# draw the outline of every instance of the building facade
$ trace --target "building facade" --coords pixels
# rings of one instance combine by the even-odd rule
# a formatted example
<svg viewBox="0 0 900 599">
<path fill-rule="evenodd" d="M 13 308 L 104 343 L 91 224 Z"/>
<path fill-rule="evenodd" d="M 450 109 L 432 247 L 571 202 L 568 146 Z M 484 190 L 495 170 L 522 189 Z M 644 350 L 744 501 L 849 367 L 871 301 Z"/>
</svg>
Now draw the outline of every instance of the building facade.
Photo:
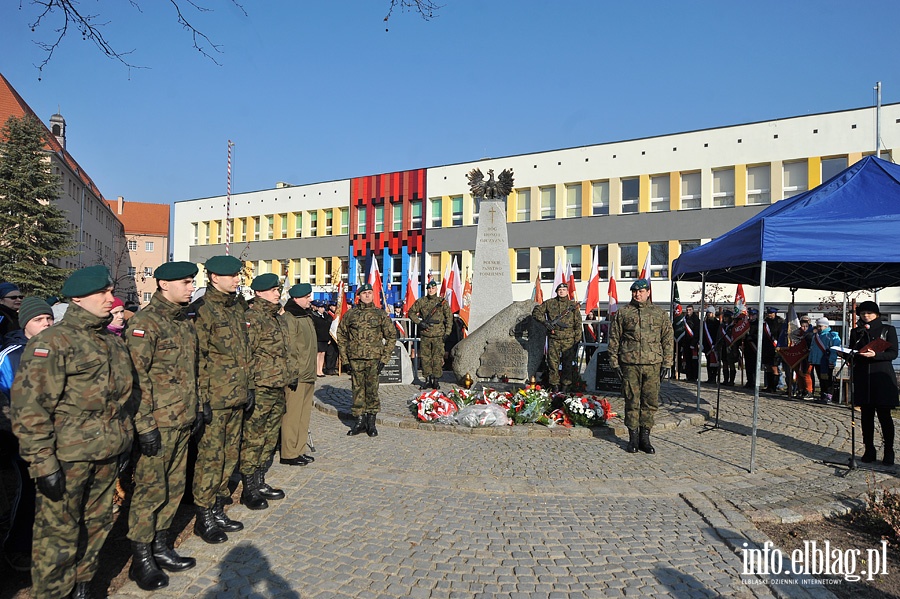
<svg viewBox="0 0 900 599">
<path fill-rule="evenodd" d="M 722 234 L 776 202 L 813 188 L 875 150 L 875 109 L 862 108 L 455 164 L 290 188 L 292 197 L 279 189 L 233 195 L 234 242 L 254 276 L 261 260 L 302 264 L 325 259 L 349 259 L 348 280 L 356 284 L 362 271 L 361 256 L 377 256 L 388 295 L 404 284 L 409 255 L 421 253 L 422 282 L 430 271 L 437 279 L 455 257 L 465 278 L 471 271 L 478 215 L 476 200 L 469 195 L 466 173 L 472 169 L 514 170 L 516 188 L 507 198 L 510 270 L 515 300 L 531 297 L 536 276 L 545 282 L 546 297 L 559 259 L 572 262 L 579 298 L 584 298 L 594 246 L 600 254 L 601 302 L 605 299 L 608 278 L 615 275 L 619 297 L 628 298 L 628 288 L 649 255 L 654 302 L 669 303 L 671 295 L 669 276 L 672 261 L 682 253 Z M 208 239 L 204 232 L 224 229 L 225 198 L 218 197 L 176 202 L 174 256 L 199 262 L 223 249 L 221 236 Z M 328 246 L 313 246 L 291 225 L 276 238 L 246 240 L 240 232 L 256 223 L 319 213 L 326 209 L 348 217 L 349 231 L 332 227 Z M 900 103 L 881 107 L 881 157 L 889 160 L 900 147 Z M 825 309 L 835 299 L 823 291 L 799 290 L 795 299 L 806 310 Z M 311 282 L 320 293 L 327 291 L 322 271 L 288 269 L 289 279 Z M 699 284 L 678 284 L 682 303 L 699 302 Z M 734 289 L 707 288 L 707 296 L 720 305 L 733 301 Z M 767 301 L 784 306 L 792 298 L 788 289 L 767 290 Z M 877 298 L 900 313 L 900 297 L 896 290 L 883 290 Z M 756 300 L 757 289 L 745 288 L 749 301 Z M 279 240 L 278 251 L 268 251 L 273 239 Z"/>
<path fill-rule="evenodd" d="M 118 196 L 117 200 L 107 200 L 108 205 L 123 224 L 125 236 L 123 242 L 116 248 L 113 275 L 116 285 L 116 293 L 126 304 L 144 306 L 149 302 L 156 288 L 156 282 L 153 275 L 156 268 L 169 260 L 169 234 L 170 206 L 166 204 L 126 202 L 122 196 Z"/>
</svg>

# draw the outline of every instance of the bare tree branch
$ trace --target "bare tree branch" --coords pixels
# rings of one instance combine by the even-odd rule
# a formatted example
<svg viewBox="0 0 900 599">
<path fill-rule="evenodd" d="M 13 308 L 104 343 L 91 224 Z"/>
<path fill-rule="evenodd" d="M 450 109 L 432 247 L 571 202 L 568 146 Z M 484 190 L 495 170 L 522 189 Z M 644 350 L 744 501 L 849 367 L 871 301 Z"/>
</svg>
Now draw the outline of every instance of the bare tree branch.
<svg viewBox="0 0 900 599">
<path fill-rule="evenodd" d="M 384 22 L 388 22 L 396 9 L 402 12 L 416 12 L 426 21 L 433 19 L 436 15 L 435 13 L 444 6 L 437 3 L 433 0 L 390 0 L 388 13 L 384 18 Z"/>
</svg>

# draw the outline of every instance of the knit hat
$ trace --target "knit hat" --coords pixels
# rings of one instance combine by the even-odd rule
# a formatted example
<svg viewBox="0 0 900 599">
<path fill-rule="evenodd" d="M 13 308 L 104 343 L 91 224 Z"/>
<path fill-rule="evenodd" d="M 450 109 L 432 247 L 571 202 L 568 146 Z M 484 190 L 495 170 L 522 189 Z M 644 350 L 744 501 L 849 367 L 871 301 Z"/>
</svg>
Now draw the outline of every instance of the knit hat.
<svg viewBox="0 0 900 599">
<path fill-rule="evenodd" d="M 863 312 L 869 312 L 874 313 L 880 315 L 880 310 L 877 304 L 874 301 L 868 300 L 864 301 L 857 305 L 856 314 L 859 315 Z"/>
<path fill-rule="evenodd" d="M 716 310 L 714 306 L 709 306 L 706 308 L 706 312 L 709 313 L 715 314 Z"/>
<path fill-rule="evenodd" d="M 0 299 L 4 298 L 11 293 L 15 291 L 19 291 L 19 288 L 15 284 L 8 282 L 0 283 Z"/>
<path fill-rule="evenodd" d="M 300 298 L 308 296 L 312 293 L 312 288 L 311 284 L 307 283 L 300 283 L 296 284 L 289 289 L 289 293 L 290 297 L 295 298 Z"/>
<path fill-rule="evenodd" d="M 77 270 L 70 275 L 64 283 L 61 292 L 64 296 L 71 298 L 77 298 L 87 296 L 113 286 L 113 282 L 107 267 L 103 265 L 95 265 Z"/>
<path fill-rule="evenodd" d="M 118 297 L 114 297 L 113 303 L 111 309 L 111 311 L 119 307 L 123 307 L 124 309 L 124 302 L 120 299 Z"/>
<path fill-rule="evenodd" d="M 53 317 L 53 312 L 51 306 L 40 297 L 30 296 L 23 299 L 22 304 L 18 312 L 18 318 L 20 325 L 24 328 L 28 321 L 40 315 L 48 315 Z"/>
<path fill-rule="evenodd" d="M 816 320 L 816 325 L 819 326 L 826 326 L 826 327 L 831 325 L 831 322 L 826 318 L 823 317 Z"/>
</svg>

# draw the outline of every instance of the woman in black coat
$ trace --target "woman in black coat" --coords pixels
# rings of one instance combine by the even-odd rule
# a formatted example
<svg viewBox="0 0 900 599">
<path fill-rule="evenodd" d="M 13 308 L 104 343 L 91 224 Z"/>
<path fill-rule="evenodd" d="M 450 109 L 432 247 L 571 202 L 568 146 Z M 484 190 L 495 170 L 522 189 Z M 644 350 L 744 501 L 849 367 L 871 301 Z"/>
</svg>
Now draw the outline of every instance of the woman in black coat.
<svg viewBox="0 0 900 599">
<path fill-rule="evenodd" d="M 892 362 L 898 355 L 898 342 L 895 328 L 890 324 L 881 322 L 879 305 L 872 301 L 864 301 L 858 305 L 856 312 L 859 317 L 858 326 L 851 331 L 849 345 L 852 349 L 861 350 L 872 341 L 881 340 L 889 345 L 881 351 L 861 351 L 855 357 L 853 367 L 853 402 L 861 411 L 861 428 L 865 451 L 860 461 L 873 462 L 876 458 L 876 449 L 874 443 L 874 416 L 878 417 L 884 443 L 883 465 L 894 465 L 894 426 L 890 410 L 900 404 L 898 397 L 898 385 Z"/>
</svg>

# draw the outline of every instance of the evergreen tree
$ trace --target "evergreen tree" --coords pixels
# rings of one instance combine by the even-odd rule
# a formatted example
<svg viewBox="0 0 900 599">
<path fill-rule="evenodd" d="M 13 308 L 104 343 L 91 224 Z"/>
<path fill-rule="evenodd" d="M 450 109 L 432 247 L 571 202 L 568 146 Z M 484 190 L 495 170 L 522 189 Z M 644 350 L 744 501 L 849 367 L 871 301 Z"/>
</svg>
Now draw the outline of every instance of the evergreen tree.
<svg viewBox="0 0 900 599">
<path fill-rule="evenodd" d="M 59 179 L 52 174 L 44 146 L 45 129 L 32 117 L 26 116 L 22 118 L 9 117 L 0 133 L 0 246 L 0 279 L 16 283 L 24 293 L 30 295 L 57 295 L 70 270 L 58 267 L 54 262 L 73 254 L 74 241 L 64 214 L 56 205 L 61 187 Z"/>
</svg>

